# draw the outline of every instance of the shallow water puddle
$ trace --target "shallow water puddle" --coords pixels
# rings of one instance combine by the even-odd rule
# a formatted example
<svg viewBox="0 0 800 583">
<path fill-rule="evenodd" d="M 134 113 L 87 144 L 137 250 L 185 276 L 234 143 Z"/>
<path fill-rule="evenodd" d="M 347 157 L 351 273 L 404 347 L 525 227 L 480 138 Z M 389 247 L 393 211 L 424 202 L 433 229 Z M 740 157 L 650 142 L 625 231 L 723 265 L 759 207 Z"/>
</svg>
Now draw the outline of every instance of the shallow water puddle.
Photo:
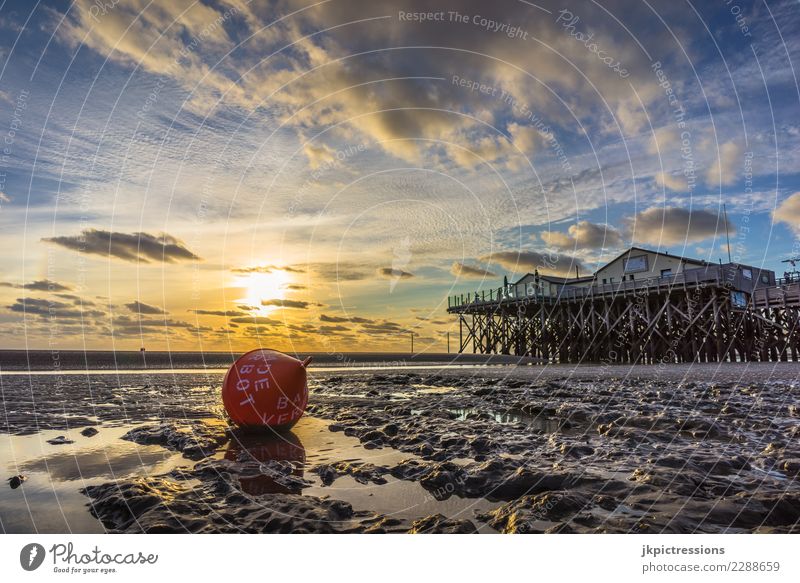
<svg viewBox="0 0 800 583">
<path fill-rule="evenodd" d="M 120 426 L 98 425 L 99 433 L 91 438 L 81 435 L 81 427 L 66 431 L 48 430 L 32 435 L 0 435 L 0 465 L 3 481 L 0 485 L 0 530 L 7 533 L 22 532 L 104 532 L 104 527 L 89 513 L 88 500 L 80 491 L 83 487 L 119 480 L 164 474 L 178 467 L 191 467 L 196 463 L 158 445 L 140 445 L 120 438 L 129 430 L 141 424 Z M 349 502 L 355 510 L 370 510 L 392 517 L 411 519 L 438 513 L 454 519 L 470 519 L 484 531 L 490 528 L 475 520 L 475 513 L 487 511 L 500 505 L 480 499 L 466 499 L 453 496 L 443 501 L 437 500 L 417 482 L 398 480 L 386 474 L 386 484 L 363 484 L 345 474 L 326 487 L 318 475 L 310 470 L 318 465 L 346 461 L 389 467 L 415 456 L 389 448 L 365 449 L 357 439 L 328 429 L 329 421 L 306 416 L 290 432 L 282 435 L 236 434 L 211 457 L 235 460 L 245 452 L 262 463 L 275 462 L 291 464 L 293 476 L 306 480 L 310 485 L 302 489 L 303 494 Z M 265 472 L 261 475 L 242 480 L 242 489 L 252 495 L 289 492 Z M 46 441 L 63 435 L 74 443 L 53 446 Z M 7 479 L 18 475 L 24 475 L 26 480 L 13 489 Z"/>
<path fill-rule="evenodd" d="M 310 470 L 317 465 L 338 462 L 358 462 L 390 467 L 406 459 L 420 459 L 413 455 L 390 448 L 365 449 L 357 438 L 346 436 L 343 432 L 329 432 L 328 421 L 312 417 L 303 417 L 289 434 L 278 436 L 252 436 L 248 440 L 238 439 L 230 442 L 227 452 L 219 454 L 230 459 L 236 459 L 245 449 L 253 457 L 263 463 L 271 460 L 292 463 L 294 476 L 310 482 L 311 486 L 302 489 L 303 494 L 349 502 L 357 510 L 369 510 L 392 517 L 413 519 L 439 512 L 448 518 L 473 520 L 483 531 L 490 528 L 475 520 L 474 512 L 484 512 L 500 505 L 483 499 L 469 499 L 453 496 L 443 501 L 437 500 L 417 482 L 399 480 L 385 474 L 386 484 L 362 483 L 347 475 L 339 477 L 330 486 L 325 486 L 318 475 Z M 253 495 L 275 492 L 286 492 L 286 489 L 265 475 L 258 478 L 258 483 L 242 484 Z"/>
<path fill-rule="evenodd" d="M 414 388 L 416 393 L 423 394 L 444 394 L 453 392 L 459 390 L 459 387 L 453 386 L 439 386 L 419 384 L 413 384 L 411 388 Z"/>
<path fill-rule="evenodd" d="M 66 431 L 50 430 L 31 435 L 0 435 L 0 469 L 3 481 L 0 485 L 0 526 L 5 533 L 34 532 L 104 532 L 104 527 L 90 514 L 87 504 L 89 500 L 78 491 L 84 487 L 124 478 L 159 474 L 193 463 L 179 455 L 158 446 L 142 446 L 120 439 L 132 426 L 124 427 L 97 426 L 99 433 L 90 438 L 80 434 L 81 427 Z M 25 476 L 26 480 L 16 488 L 12 488 L 7 479 L 18 475 Z M 46 441 L 62 435 L 75 443 L 52 445 Z"/>
<path fill-rule="evenodd" d="M 462 421 L 466 420 L 472 416 L 487 415 L 496 422 L 502 424 L 521 424 L 535 430 L 539 430 L 545 433 L 554 433 L 562 430 L 564 426 L 564 421 L 556 418 L 550 418 L 543 415 L 532 415 L 517 409 L 510 409 L 501 411 L 489 410 L 477 408 L 456 408 L 447 410 L 456 415 L 456 419 Z"/>
</svg>

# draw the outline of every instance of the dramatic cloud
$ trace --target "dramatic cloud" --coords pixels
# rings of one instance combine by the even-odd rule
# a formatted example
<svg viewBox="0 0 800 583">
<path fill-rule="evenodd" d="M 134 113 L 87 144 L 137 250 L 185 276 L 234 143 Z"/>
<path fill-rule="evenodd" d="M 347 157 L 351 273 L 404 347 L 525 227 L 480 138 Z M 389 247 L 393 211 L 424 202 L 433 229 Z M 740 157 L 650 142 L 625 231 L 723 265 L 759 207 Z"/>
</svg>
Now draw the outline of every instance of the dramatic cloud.
<svg viewBox="0 0 800 583">
<path fill-rule="evenodd" d="M 262 300 L 261 305 L 264 306 L 276 306 L 284 308 L 303 309 L 307 309 L 311 305 L 321 305 L 311 302 L 298 300 L 284 299 L 269 299 L 267 300 Z"/>
<path fill-rule="evenodd" d="M 323 325 L 318 328 L 319 332 L 326 334 L 332 334 L 347 333 L 351 332 L 351 328 L 341 325 Z"/>
<path fill-rule="evenodd" d="M 15 284 L 7 282 L 0 282 L 0 287 L 6 287 L 18 289 L 25 289 L 33 291 L 59 292 L 72 290 L 70 286 L 46 279 L 44 280 L 38 280 L 25 284 Z"/>
<path fill-rule="evenodd" d="M 316 275 L 324 280 L 332 282 L 357 281 L 374 278 L 374 271 L 361 264 L 344 262 L 337 262 L 335 263 L 315 263 L 308 266 Z"/>
<path fill-rule="evenodd" d="M 232 310 L 212 310 L 196 309 L 188 310 L 198 315 L 201 315 L 227 317 L 229 318 L 247 316 L 246 312 L 242 311 Z"/>
<path fill-rule="evenodd" d="M 124 304 L 130 311 L 136 314 L 157 315 L 163 315 L 168 313 L 161 308 L 137 301 L 133 302 Z"/>
<path fill-rule="evenodd" d="M 356 316 L 348 317 L 333 316 L 322 314 L 319 318 L 321 322 L 336 323 L 344 323 L 346 322 L 351 323 L 370 324 L 375 322 L 375 320 L 370 319 Z"/>
<path fill-rule="evenodd" d="M 653 207 L 625 220 L 630 235 L 635 234 L 635 240 L 640 243 L 646 243 L 654 245 L 672 245 L 699 242 L 714 236 L 724 236 L 725 230 L 725 223 L 723 215 L 705 210 L 692 210 L 675 207 Z M 735 231 L 733 225 L 729 225 L 731 236 Z"/>
<path fill-rule="evenodd" d="M 359 329 L 361 332 L 369 334 L 386 335 L 395 335 L 408 332 L 409 328 L 397 322 L 382 319 L 360 324 Z"/>
<path fill-rule="evenodd" d="M 795 233 L 800 234 L 800 192 L 796 192 L 780 203 L 780 204 L 773 213 L 773 220 L 776 222 L 782 222 L 789 226 Z"/>
<path fill-rule="evenodd" d="M 7 306 L 8 309 L 14 312 L 36 315 L 45 318 L 70 319 L 77 319 L 99 317 L 105 316 L 104 312 L 97 310 L 82 310 L 76 307 L 75 305 L 57 301 L 28 298 L 17 298 L 14 304 Z"/>
<path fill-rule="evenodd" d="M 414 274 L 398 269 L 384 267 L 377 270 L 377 274 L 381 277 L 389 279 L 409 279 L 414 277 Z"/>
<path fill-rule="evenodd" d="M 596 250 L 624 245 L 633 224 L 637 239 L 683 240 L 722 230 L 716 217 L 712 229 L 703 218 L 653 217 L 649 205 L 717 210 L 715 198 L 727 203 L 733 225 L 750 221 L 750 245 L 742 261 L 788 256 L 793 241 L 785 235 L 769 238 L 767 213 L 796 230 L 798 212 L 790 198 L 776 210 L 769 202 L 769 185 L 781 184 L 782 199 L 797 190 L 800 143 L 791 61 L 799 43 L 785 35 L 789 50 L 752 52 L 725 3 L 699 3 L 697 18 L 682 3 L 593 2 L 445 0 L 352 0 L 344 2 L 196 0 L 77 0 L 53 5 L 7 17 L 26 27 L 7 69 L 0 98 L 12 104 L 24 89 L 31 98 L 14 145 L 14 163 L 6 185 L 15 202 L 3 206 L 3 279 L 20 284 L 45 275 L 79 284 L 68 272 L 75 260 L 96 255 L 80 278 L 80 291 L 117 315 L 133 297 L 156 299 L 190 321 L 237 326 L 237 348 L 249 344 L 240 333 L 271 333 L 270 340 L 291 329 L 284 320 L 308 320 L 357 337 L 363 350 L 405 346 L 405 340 L 371 342 L 370 333 L 420 323 L 399 315 L 400 325 L 381 321 L 414 305 L 433 318 L 455 277 L 468 289 L 472 278 L 487 278 L 495 285 L 512 271 L 574 275 L 575 268 L 607 258 Z M 744 15 L 761 48 L 780 42 L 779 28 L 796 26 L 800 17 L 794 0 L 778 0 Z M 53 289 L 0 284 L 8 305 L 18 296 L 50 297 L 72 304 Z M 76 71 L 102 70 L 91 91 L 75 76 L 63 77 L 65 55 Z M 201 269 L 157 269 L 163 262 L 190 261 L 198 255 L 205 259 Z M 752 152 L 752 189 L 733 181 L 748 173 L 739 143 Z M 442 21 L 412 21 L 400 15 L 433 11 L 443 14 Z M 387 310 L 387 278 L 403 288 Z M 53 252 L 59 271 L 39 272 L 48 252 Z M 153 332 L 164 329 L 161 312 L 149 316 Z M 25 342 L 14 328 L 6 331 L 9 346 Z M 105 327 L 87 345 L 103 348 Z M 141 274 L 131 273 L 134 261 L 152 265 Z M 58 204 L 56 232 L 46 213 Z M 107 131 L 109 108 L 114 110 L 113 131 Z M 301 299 L 326 302 L 320 311 Z M 135 286 L 119 281 L 141 275 Z M 625 67 L 622 76 L 608 62 Z"/>
<path fill-rule="evenodd" d="M 262 326 L 280 326 L 281 322 L 277 320 L 271 318 L 260 316 L 245 316 L 241 317 L 235 317 L 231 319 L 231 322 L 241 324 L 250 324 Z"/>
<path fill-rule="evenodd" d="M 275 271 L 279 271 L 293 273 L 305 273 L 304 269 L 288 266 L 263 265 L 265 266 L 259 266 L 235 268 L 230 271 L 237 273 L 271 273 Z"/>
<path fill-rule="evenodd" d="M 168 318 L 155 318 L 133 317 L 125 315 L 114 317 L 112 331 L 114 335 L 129 336 L 141 336 L 154 334 L 156 335 L 171 334 L 176 332 L 193 334 L 194 335 L 210 332 L 212 329 L 205 326 L 197 326 L 191 323 L 180 320 L 176 320 Z"/>
<path fill-rule="evenodd" d="M 597 250 L 618 247 L 623 243 L 623 239 L 619 231 L 609 225 L 592 223 L 588 221 L 581 221 L 576 224 L 570 226 L 567 233 L 546 231 L 541 234 L 541 238 L 549 245 L 560 250 L 581 249 Z"/>
<path fill-rule="evenodd" d="M 477 279 L 498 277 L 497 274 L 487 269 L 476 266 L 472 266 L 459 262 L 454 262 L 451 266 L 450 273 L 455 276 L 464 278 Z"/>
<path fill-rule="evenodd" d="M 498 264 L 506 269 L 515 273 L 539 271 L 544 274 L 567 276 L 574 274 L 576 265 L 580 271 L 585 271 L 583 264 L 579 259 L 569 255 L 554 253 L 550 254 L 533 251 L 503 251 L 493 253 L 480 258 L 481 261 Z"/>
<path fill-rule="evenodd" d="M 224 93 L 229 92 L 240 101 L 246 100 L 241 88 L 218 71 L 207 68 L 198 50 L 189 50 L 184 38 L 191 38 L 195 44 L 202 44 L 206 50 L 221 49 L 230 46 L 230 40 L 223 25 L 235 15 L 250 14 L 244 4 L 236 0 L 228 1 L 229 6 L 218 11 L 211 7 L 191 0 L 178 0 L 156 7 L 135 0 L 114 2 L 109 9 L 98 10 L 94 0 L 77 0 L 57 31 L 62 40 L 74 47 L 84 45 L 111 59 L 124 64 L 137 66 L 147 71 L 180 79 L 182 83 L 198 82 L 197 95 L 192 97 L 197 109 L 208 106 L 214 92 Z"/>
<path fill-rule="evenodd" d="M 44 238 L 43 241 L 82 253 L 115 257 L 124 261 L 147 263 L 155 261 L 171 262 L 200 259 L 177 239 L 167 234 L 154 235 L 146 233 L 124 233 L 93 229 L 82 230 L 81 235 Z"/>
<path fill-rule="evenodd" d="M 427 323 L 437 325 L 448 325 L 453 323 L 452 321 L 441 319 L 435 319 L 423 317 L 416 317 L 416 320 Z"/>
<path fill-rule="evenodd" d="M 507 158 L 518 149 L 527 156 L 540 150 L 541 132 L 535 125 L 531 112 L 552 120 L 570 119 L 562 104 L 541 87 L 569 93 L 570 114 L 598 117 L 595 105 L 599 93 L 607 104 L 603 113 L 630 134 L 641 131 L 648 120 L 643 108 L 660 94 L 643 53 L 619 31 L 619 22 L 608 14 L 624 13 L 626 20 L 653 52 L 674 42 L 647 10 L 616 1 L 604 2 L 604 9 L 581 3 L 579 31 L 589 34 L 604 52 L 625 63 L 624 80 L 555 20 L 563 4 L 544 0 L 524 5 L 466 0 L 448 0 L 436 6 L 444 15 L 458 10 L 468 21 L 411 22 L 398 17 L 398 12 L 428 13 L 432 5 L 422 0 L 355 0 L 347 2 L 309 4 L 304 0 L 283 0 L 277 14 L 292 14 L 291 18 L 276 21 L 276 14 L 238 1 L 215 6 L 182 0 L 164 8 L 124 1 L 98 19 L 94 0 L 75 0 L 58 30 L 59 38 L 72 46 L 84 45 L 111 60 L 169 78 L 191 92 L 188 107 L 200 112 L 214 108 L 220 95 L 229 104 L 250 109 L 263 106 L 260 100 L 267 94 L 273 111 L 295 128 L 310 168 L 319 168 L 335 159 L 336 146 L 308 139 L 315 127 L 346 125 L 341 129 L 399 159 L 419 163 L 430 151 L 449 155 L 456 164 L 472 168 L 479 157 L 491 162 Z M 423 49 L 377 52 L 374 48 L 388 42 L 393 46 L 450 47 L 454 50 Z M 480 26 L 472 17 L 518 31 L 526 40 Z M 481 92 L 457 79 L 468 74 L 489 90 Z M 231 21 L 244 22 L 255 37 L 236 44 L 247 34 L 236 30 Z M 185 38 L 199 39 L 203 50 L 185 51 Z M 668 6 L 659 8 L 662 18 L 678 12 Z M 326 34 L 308 37 L 309 31 L 326 30 Z M 225 66 L 210 66 L 223 57 Z M 493 126 L 497 118 L 508 120 Z"/>
<path fill-rule="evenodd" d="M 94 301 L 86 299 L 76 295 L 72 294 L 61 293 L 57 293 L 56 296 L 62 299 L 70 300 L 77 305 L 90 306 L 97 305 Z"/>
</svg>

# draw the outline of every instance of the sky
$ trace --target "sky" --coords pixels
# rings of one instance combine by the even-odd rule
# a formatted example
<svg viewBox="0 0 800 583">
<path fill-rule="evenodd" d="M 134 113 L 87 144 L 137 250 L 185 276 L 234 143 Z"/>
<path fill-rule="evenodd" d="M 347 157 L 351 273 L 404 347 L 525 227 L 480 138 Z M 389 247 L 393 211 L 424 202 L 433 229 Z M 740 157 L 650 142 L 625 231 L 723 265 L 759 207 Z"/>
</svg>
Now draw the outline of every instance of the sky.
<svg viewBox="0 0 800 583">
<path fill-rule="evenodd" d="M 796 1 L 593 1 L 287 0 L 78 0 L 74 2 L 0 1 L 0 348 L 240 351 L 261 346 L 292 351 L 374 351 L 410 349 L 434 351 L 456 350 L 458 322 L 446 312 L 448 296 L 496 287 L 534 270 L 556 274 L 590 273 L 632 244 L 715 262 L 726 259 L 783 272 L 800 250 L 800 91 L 795 64 L 800 56 L 800 4 Z"/>
</svg>

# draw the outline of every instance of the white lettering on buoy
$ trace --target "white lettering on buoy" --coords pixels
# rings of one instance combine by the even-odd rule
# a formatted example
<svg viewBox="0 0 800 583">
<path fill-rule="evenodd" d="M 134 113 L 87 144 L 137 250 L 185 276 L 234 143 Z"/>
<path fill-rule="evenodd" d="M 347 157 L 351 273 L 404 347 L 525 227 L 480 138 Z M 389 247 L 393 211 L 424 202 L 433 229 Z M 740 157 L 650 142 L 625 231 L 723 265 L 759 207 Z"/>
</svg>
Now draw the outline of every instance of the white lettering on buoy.
<svg viewBox="0 0 800 583">
<path fill-rule="evenodd" d="M 255 390 L 258 391 L 262 389 L 269 389 L 270 387 L 270 383 L 268 378 L 264 378 L 255 381 L 254 386 Z"/>
<path fill-rule="evenodd" d="M 281 396 L 278 400 L 277 405 L 277 410 L 281 410 L 286 408 L 288 404 L 288 400 L 285 396 Z"/>
<path fill-rule="evenodd" d="M 237 390 L 242 391 L 246 391 L 249 387 L 251 382 L 247 379 L 242 379 L 237 382 L 236 386 Z"/>
</svg>

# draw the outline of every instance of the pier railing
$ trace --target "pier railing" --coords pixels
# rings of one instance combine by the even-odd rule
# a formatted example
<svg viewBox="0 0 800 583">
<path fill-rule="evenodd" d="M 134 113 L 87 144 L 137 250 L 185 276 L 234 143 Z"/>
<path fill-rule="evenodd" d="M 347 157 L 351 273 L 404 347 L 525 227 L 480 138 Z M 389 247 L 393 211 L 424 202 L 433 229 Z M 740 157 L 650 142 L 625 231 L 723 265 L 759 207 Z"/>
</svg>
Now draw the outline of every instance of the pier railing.
<svg viewBox="0 0 800 583">
<path fill-rule="evenodd" d="M 525 301 L 533 303 L 549 303 L 583 301 L 597 297 L 605 297 L 609 295 L 633 295 L 637 293 L 656 293 L 673 289 L 695 287 L 700 285 L 707 286 L 728 287 L 735 290 L 752 291 L 754 284 L 751 280 L 745 280 L 735 265 L 720 265 L 688 270 L 677 274 L 603 284 L 577 285 L 560 285 L 555 293 L 546 294 L 532 282 L 525 284 L 512 284 L 508 286 L 448 297 L 448 310 L 453 311 L 496 304 Z"/>
<path fill-rule="evenodd" d="M 772 308 L 793 307 L 800 306 L 800 280 L 786 281 L 779 278 L 777 286 L 757 289 L 753 292 L 753 305 L 758 308 Z"/>
</svg>

